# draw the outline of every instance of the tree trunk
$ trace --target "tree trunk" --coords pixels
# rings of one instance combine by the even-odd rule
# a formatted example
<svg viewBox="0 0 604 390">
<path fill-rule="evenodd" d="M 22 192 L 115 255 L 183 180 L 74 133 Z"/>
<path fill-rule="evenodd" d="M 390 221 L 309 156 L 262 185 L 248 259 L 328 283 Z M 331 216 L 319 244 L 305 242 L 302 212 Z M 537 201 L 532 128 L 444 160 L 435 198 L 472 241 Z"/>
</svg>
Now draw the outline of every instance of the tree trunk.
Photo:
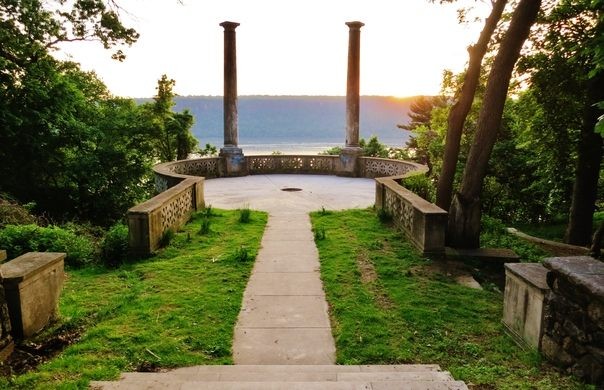
<svg viewBox="0 0 604 390">
<path fill-rule="evenodd" d="M 490 71 L 483 102 L 479 115 L 477 131 L 471 147 L 466 165 L 464 169 L 461 187 L 452 203 L 449 215 L 447 238 L 448 245 L 461 248 L 474 248 L 479 246 L 480 220 L 480 195 L 489 160 L 501 122 L 502 115 L 512 72 L 523 44 L 529 35 L 530 29 L 536 18 L 540 6 L 541 0 L 521 0 L 514 12 L 508 29 Z"/>
<path fill-rule="evenodd" d="M 508 0 L 496 0 L 490 14 L 476 44 L 468 48 L 469 56 L 469 61 L 463 85 L 458 99 L 451 109 L 448 118 L 448 123 L 442 169 L 437 183 L 436 204 L 445 210 L 450 208 L 453 186 L 458 158 L 463 127 L 467 116 L 470 111 L 480 76 L 482 60 L 487 50 L 490 40 Z"/>
<path fill-rule="evenodd" d="M 601 135 L 595 132 L 595 126 L 602 111 L 593 104 L 604 100 L 604 71 L 600 71 L 597 75 L 588 82 L 587 96 L 578 148 L 578 160 L 571 204 L 569 220 L 565 236 L 566 242 L 576 245 L 590 245 L 593 221 L 593 215 L 597 198 L 598 183 L 603 151 L 603 140 Z"/>
<path fill-rule="evenodd" d="M 604 222 L 603 220 L 598 228 L 594 234 L 591 247 L 590 250 L 590 256 L 594 257 L 595 259 L 599 259 L 601 256 L 602 240 L 604 237 Z"/>
</svg>

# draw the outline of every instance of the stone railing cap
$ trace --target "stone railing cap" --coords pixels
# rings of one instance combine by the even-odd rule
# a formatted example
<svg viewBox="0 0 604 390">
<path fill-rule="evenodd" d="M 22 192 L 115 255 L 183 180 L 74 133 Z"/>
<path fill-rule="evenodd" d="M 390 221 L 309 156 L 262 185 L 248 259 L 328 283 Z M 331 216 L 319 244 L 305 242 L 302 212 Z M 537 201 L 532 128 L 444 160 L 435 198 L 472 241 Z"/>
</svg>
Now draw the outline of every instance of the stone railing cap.
<svg viewBox="0 0 604 390">
<path fill-rule="evenodd" d="M 548 271 L 541 263 L 505 263 L 504 265 L 507 270 L 531 285 L 541 290 L 545 291 L 550 289 L 547 283 L 547 275 Z"/>
<path fill-rule="evenodd" d="M 585 287 L 591 293 L 603 300 L 604 300 L 604 263 L 587 256 L 575 256 L 573 257 L 557 257 L 545 259 L 543 263 L 548 269 L 565 277 L 575 284 Z"/>
<path fill-rule="evenodd" d="M 4 282 L 9 284 L 18 283 L 55 264 L 65 259 L 66 255 L 65 253 L 44 252 L 29 252 L 3 264 L 0 269 Z"/>
</svg>

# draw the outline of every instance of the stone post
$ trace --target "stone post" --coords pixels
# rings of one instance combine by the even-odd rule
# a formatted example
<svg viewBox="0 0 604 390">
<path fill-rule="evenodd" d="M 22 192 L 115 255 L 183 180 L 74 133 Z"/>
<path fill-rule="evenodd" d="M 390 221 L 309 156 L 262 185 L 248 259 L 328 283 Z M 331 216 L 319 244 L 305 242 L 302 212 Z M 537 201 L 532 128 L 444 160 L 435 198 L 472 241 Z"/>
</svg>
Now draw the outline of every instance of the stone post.
<svg viewBox="0 0 604 390">
<path fill-rule="evenodd" d="M 224 147 L 220 149 L 219 157 L 222 157 L 221 176 L 236 176 L 245 174 L 246 168 L 245 160 L 242 149 L 238 147 L 238 124 L 237 101 L 237 77 L 236 54 L 236 35 L 235 30 L 239 23 L 226 21 L 220 24 L 224 29 Z"/>
<path fill-rule="evenodd" d="M 349 37 L 347 79 L 346 114 L 346 141 L 345 146 L 340 156 L 341 170 L 340 174 L 354 176 L 358 176 L 358 159 L 362 154 L 362 150 L 359 145 L 359 136 L 360 90 L 360 30 L 364 23 L 357 21 L 345 23 L 349 28 Z"/>
</svg>

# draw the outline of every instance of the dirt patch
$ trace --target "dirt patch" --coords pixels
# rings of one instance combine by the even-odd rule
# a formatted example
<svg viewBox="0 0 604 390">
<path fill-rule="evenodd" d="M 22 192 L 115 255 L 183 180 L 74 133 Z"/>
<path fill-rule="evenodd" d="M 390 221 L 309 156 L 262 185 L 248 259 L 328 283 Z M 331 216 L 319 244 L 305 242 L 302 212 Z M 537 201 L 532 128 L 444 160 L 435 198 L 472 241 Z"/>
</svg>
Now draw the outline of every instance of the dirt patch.
<svg viewBox="0 0 604 390">
<path fill-rule="evenodd" d="M 410 275 L 434 278 L 446 278 L 464 286 L 477 289 L 482 288 L 480 283 L 489 282 L 492 280 L 484 277 L 485 271 L 474 268 L 460 261 L 452 260 L 435 260 L 428 264 L 411 267 L 408 271 Z"/>
<path fill-rule="evenodd" d="M 379 284 L 374 282 L 378 281 L 378 276 L 375 268 L 373 264 L 366 253 L 362 252 L 357 255 L 357 267 L 361 275 L 361 282 L 368 287 L 369 290 L 373 295 L 378 306 L 383 309 L 390 309 L 395 306 L 394 302 L 390 298 L 383 290 Z"/>
<path fill-rule="evenodd" d="M 465 264 L 459 261 L 435 260 L 428 264 L 415 266 L 409 268 L 409 273 L 414 276 L 445 276 L 453 278 L 472 274 L 470 268 Z"/>
<path fill-rule="evenodd" d="M 377 274 L 374 266 L 367 256 L 365 252 L 357 254 L 357 266 L 361 275 L 361 280 L 363 284 L 367 284 L 373 282 L 377 280 Z"/>
<path fill-rule="evenodd" d="M 16 343 L 13 353 L 9 356 L 7 360 L 0 364 L 0 375 L 6 377 L 14 375 L 19 375 L 35 369 L 39 365 L 53 358 L 67 347 L 80 339 L 83 328 L 60 328 L 48 336 L 32 341 L 23 341 Z"/>
</svg>

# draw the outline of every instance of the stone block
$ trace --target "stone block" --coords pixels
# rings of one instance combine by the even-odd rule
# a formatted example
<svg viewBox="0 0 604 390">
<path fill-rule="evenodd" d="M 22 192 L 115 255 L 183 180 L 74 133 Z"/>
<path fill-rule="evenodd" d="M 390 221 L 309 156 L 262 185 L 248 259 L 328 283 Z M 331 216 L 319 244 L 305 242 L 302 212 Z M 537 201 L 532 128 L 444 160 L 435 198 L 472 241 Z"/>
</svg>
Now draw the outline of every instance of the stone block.
<svg viewBox="0 0 604 390">
<path fill-rule="evenodd" d="M 572 257 L 555 257 L 544 260 L 544 266 L 553 271 L 553 273 L 567 279 L 572 285 L 579 286 L 585 289 L 588 294 L 597 299 L 604 302 L 604 263 L 587 256 L 574 256 Z M 569 287 L 570 291 L 574 288 Z"/>
<path fill-rule="evenodd" d="M 544 299 L 549 290 L 546 281 L 547 270 L 541 264 L 527 263 L 505 264 L 506 280 L 504 298 L 503 323 L 516 340 L 538 350 L 541 348 L 541 341 L 543 330 Z"/>
<path fill-rule="evenodd" d="M 363 150 L 359 147 L 344 147 L 339 156 L 339 161 L 337 165 L 337 170 L 336 174 L 339 176 L 348 176 L 355 177 L 359 176 L 359 172 L 360 168 L 359 160 L 362 156 Z"/>
<path fill-rule="evenodd" d="M 242 149 L 237 147 L 226 147 L 226 146 L 222 148 L 221 147 L 219 155 L 222 159 L 220 169 L 220 176 L 228 177 L 237 176 L 245 176 L 248 174 L 247 163 L 243 153 Z"/>
<path fill-rule="evenodd" d="M 31 337 L 47 325 L 50 320 L 55 317 L 59 298 L 64 279 L 64 265 L 65 253 L 47 253 L 31 252 L 14 259 L 2 265 L 0 271 L 3 276 L 3 283 L 10 317 L 13 337 L 21 339 Z"/>
<path fill-rule="evenodd" d="M 6 260 L 7 259 L 7 255 L 6 250 L 0 250 L 0 262 L 2 262 Z"/>
</svg>

